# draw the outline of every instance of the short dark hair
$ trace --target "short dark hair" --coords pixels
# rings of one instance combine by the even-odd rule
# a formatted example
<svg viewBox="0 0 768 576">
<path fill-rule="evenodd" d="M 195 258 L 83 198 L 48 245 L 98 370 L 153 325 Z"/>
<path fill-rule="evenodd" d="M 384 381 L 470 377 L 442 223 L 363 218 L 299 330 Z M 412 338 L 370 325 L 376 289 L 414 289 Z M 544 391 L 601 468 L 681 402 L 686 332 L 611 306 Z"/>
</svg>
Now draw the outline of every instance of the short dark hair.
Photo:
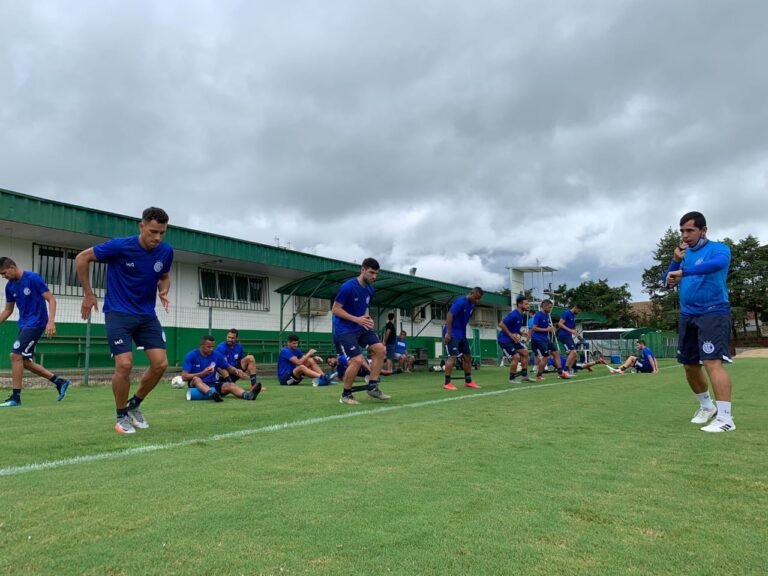
<svg viewBox="0 0 768 576">
<path fill-rule="evenodd" d="M 523 294 L 519 294 L 516 298 L 516 304 L 518 304 L 524 301 L 528 300 L 528 297 Z"/>
<path fill-rule="evenodd" d="M 207 334 L 208 335 L 204 335 L 201 339 L 201 345 L 203 342 L 210 341 L 215 342 L 215 338 L 211 335 Z"/>
<path fill-rule="evenodd" d="M 287 338 L 287 341 L 290 342 L 297 342 L 300 340 L 298 335 L 294 334 L 289 334 Z"/>
<path fill-rule="evenodd" d="M 395 317 L 395 313 L 389 313 L 388 315 L 388 319 L 391 320 L 393 320 Z"/>
<path fill-rule="evenodd" d="M 161 224 L 167 224 L 169 220 L 169 216 L 163 209 L 155 207 L 149 207 L 144 210 L 142 214 L 142 221 L 146 222 L 155 221 Z"/>
<path fill-rule="evenodd" d="M 228 330 L 228 333 L 232 333 L 236 335 L 235 336 L 239 337 L 239 332 L 236 328 L 232 328 Z"/>
<path fill-rule="evenodd" d="M 547 298 L 547 299 L 542 300 L 540 305 L 543 306 L 547 304 L 552 304 L 553 306 L 553 302 L 551 299 Z"/>
<path fill-rule="evenodd" d="M 706 219 L 704 215 L 700 212 L 696 211 L 692 211 L 685 214 L 681 217 L 679 225 L 682 226 L 686 221 L 693 220 L 694 224 L 697 228 L 701 229 L 707 226 Z"/>
<path fill-rule="evenodd" d="M 370 268 L 375 270 L 379 270 L 380 266 L 377 260 L 371 257 L 368 257 L 363 260 L 361 267 L 366 268 Z"/>
<path fill-rule="evenodd" d="M 638 339 L 637 342 L 637 344 L 641 344 L 645 346 L 646 344 L 647 343 L 643 340 L 642 339 Z"/>
<path fill-rule="evenodd" d="M 4 270 L 10 267 L 17 267 L 17 265 L 15 261 L 8 257 L 0 257 L 0 270 Z"/>
</svg>

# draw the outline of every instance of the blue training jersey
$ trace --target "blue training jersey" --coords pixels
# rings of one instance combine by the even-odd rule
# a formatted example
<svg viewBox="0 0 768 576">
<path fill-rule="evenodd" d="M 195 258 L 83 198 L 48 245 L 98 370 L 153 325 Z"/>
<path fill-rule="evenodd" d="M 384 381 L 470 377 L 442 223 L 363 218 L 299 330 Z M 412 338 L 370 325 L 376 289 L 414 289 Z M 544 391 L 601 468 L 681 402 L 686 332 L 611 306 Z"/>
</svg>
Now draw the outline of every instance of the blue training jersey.
<svg viewBox="0 0 768 576">
<path fill-rule="evenodd" d="M 303 352 L 300 348 L 292 349 L 288 346 L 285 346 L 279 353 L 277 370 L 279 379 L 283 380 L 289 377 L 296 366 L 291 360 L 293 357 L 300 358 L 304 356 Z"/>
<path fill-rule="evenodd" d="M 515 309 L 505 316 L 502 322 L 512 334 L 520 334 L 522 326 L 525 320 L 524 314 L 519 311 L 520 310 Z M 504 330 L 500 330 L 497 337 L 497 341 L 502 344 L 507 344 L 512 341 Z"/>
<path fill-rule="evenodd" d="M 576 325 L 576 315 L 569 309 L 564 312 L 560 319 L 562 320 L 566 327 L 571 329 L 575 329 Z M 558 328 L 557 337 L 560 338 L 572 337 L 572 333 L 565 330 L 561 328 Z"/>
<path fill-rule="evenodd" d="M 201 378 L 204 383 L 209 384 L 215 384 L 218 380 L 218 369 L 225 369 L 230 366 L 225 357 L 220 354 L 214 349 L 209 356 L 204 356 L 198 348 L 186 354 L 182 367 L 185 372 L 194 374 L 202 371 L 210 365 L 214 367 L 214 371 L 206 376 Z"/>
<path fill-rule="evenodd" d="M 452 304 L 449 310 L 453 317 L 451 328 L 451 336 L 461 339 L 466 338 L 466 328 L 475 309 L 475 304 L 471 303 L 467 296 L 461 296 Z M 443 326 L 442 333 L 444 337 L 446 333 L 447 324 Z"/>
<path fill-rule="evenodd" d="M 652 352 L 649 347 L 644 347 L 641 352 L 642 356 L 642 359 L 643 363 L 646 363 L 650 365 L 650 358 L 654 358 L 654 356 Z"/>
<path fill-rule="evenodd" d="M 155 305 L 157 297 L 157 284 L 164 274 L 169 273 L 173 260 L 173 249 L 166 243 L 162 242 L 155 248 L 151 250 L 144 249 L 139 242 L 138 236 L 123 238 L 116 238 L 95 246 L 94 253 L 98 262 L 107 262 L 107 287 L 103 309 L 104 313 L 112 311 L 141 316 L 155 316 Z"/>
<path fill-rule="evenodd" d="M 8 281 L 5 288 L 6 300 L 9 304 L 14 302 L 19 312 L 18 328 L 43 328 L 47 325 L 48 317 L 47 302 L 42 296 L 45 292 L 50 292 L 42 277 L 37 273 L 29 271 L 24 271 L 20 279 Z"/>
<path fill-rule="evenodd" d="M 341 287 L 335 298 L 335 302 L 339 302 L 345 311 L 352 315 L 357 317 L 364 316 L 373 298 L 375 291 L 372 285 L 361 286 L 357 276 L 345 282 Z M 365 332 L 366 329 L 354 322 L 346 320 L 334 315 L 333 318 L 333 333 L 338 336 Z"/>
<path fill-rule="evenodd" d="M 240 364 L 240 361 L 246 354 L 242 345 L 237 341 L 231 348 L 226 341 L 216 346 L 215 351 L 224 356 L 229 364 L 239 368 Z"/>
<path fill-rule="evenodd" d="M 407 341 L 398 337 L 395 344 L 395 353 L 398 354 L 405 354 L 407 350 Z"/>
<path fill-rule="evenodd" d="M 681 263 L 672 261 L 667 272 L 683 269 L 683 275 L 679 284 L 679 296 L 681 315 L 698 315 L 730 312 L 730 307 L 726 282 L 730 265 L 731 253 L 728 246 L 719 242 L 707 241 L 702 247 L 696 250 L 688 248 Z"/>
<path fill-rule="evenodd" d="M 532 326 L 537 326 L 540 328 L 545 329 L 551 326 L 551 319 L 549 314 L 539 311 L 534 315 Z M 532 331 L 531 339 L 540 342 L 549 340 L 549 332 L 544 332 Z"/>
</svg>

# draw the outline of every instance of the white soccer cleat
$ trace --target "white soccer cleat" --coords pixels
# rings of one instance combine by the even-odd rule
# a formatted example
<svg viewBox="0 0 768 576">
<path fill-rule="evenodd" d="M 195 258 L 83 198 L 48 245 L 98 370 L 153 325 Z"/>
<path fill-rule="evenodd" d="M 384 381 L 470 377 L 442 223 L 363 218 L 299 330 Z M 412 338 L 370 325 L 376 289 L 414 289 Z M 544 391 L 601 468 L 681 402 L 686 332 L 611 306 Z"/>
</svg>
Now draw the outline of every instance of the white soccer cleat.
<svg viewBox="0 0 768 576">
<path fill-rule="evenodd" d="M 696 424 L 705 424 L 715 417 L 717 413 L 717 409 L 714 405 L 709 409 L 699 408 L 690 422 Z"/>
<path fill-rule="evenodd" d="M 707 425 L 701 428 L 702 431 L 707 432 L 714 433 L 735 431 L 736 427 L 734 421 L 727 422 L 719 419 L 715 419 Z"/>
<path fill-rule="evenodd" d="M 610 366 L 606 365 L 606 367 L 609 371 L 610 373 L 615 374 L 623 374 L 623 371 L 619 370 L 621 369 L 614 368 Z"/>
</svg>

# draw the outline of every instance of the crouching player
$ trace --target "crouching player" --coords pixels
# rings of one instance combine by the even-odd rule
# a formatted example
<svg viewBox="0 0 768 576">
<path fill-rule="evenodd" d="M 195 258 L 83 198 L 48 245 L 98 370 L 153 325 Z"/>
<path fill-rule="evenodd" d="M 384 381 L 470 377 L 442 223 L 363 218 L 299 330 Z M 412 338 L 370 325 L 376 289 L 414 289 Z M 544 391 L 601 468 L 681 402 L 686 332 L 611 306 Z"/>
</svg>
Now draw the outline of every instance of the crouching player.
<svg viewBox="0 0 768 576">
<path fill-rule="evenodd" d="M 240 378 L 247 378 L 247 374 L 241 370 L 230 365 L 223 355 L 215 351 L 215 339 L 211 336 L 206 334 L 201 340 L 200 347 L 188 353 L 184 359 L 181 376 L 189 388 L 195 388 L 212 399 L 216 402 L 222 402 L 225 395 L 231 394 L 238 398 L 245 400 L 255 400 L 261 391 L 261 384 L 257 382 L 251 390 L 245 390 L 232 382 L 230 376 L 236 376 Z"/>
</svg>

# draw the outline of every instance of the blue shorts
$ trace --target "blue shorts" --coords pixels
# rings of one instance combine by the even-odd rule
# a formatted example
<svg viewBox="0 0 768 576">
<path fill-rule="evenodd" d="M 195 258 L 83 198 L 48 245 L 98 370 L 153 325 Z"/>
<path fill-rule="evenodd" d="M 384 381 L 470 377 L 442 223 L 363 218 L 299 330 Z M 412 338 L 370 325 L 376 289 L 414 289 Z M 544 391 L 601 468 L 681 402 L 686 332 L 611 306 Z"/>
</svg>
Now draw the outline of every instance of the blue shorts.
<svg viewBox="0 0 768 576">
<path fill-rule="evenodd" d="M 642 359 L 638 359 L 633 366 L 640 372 L 647 373 L 653 373 L 653 367 L 650 362 L 645 363 Z"/>
<path fill-rule="evenodd" d="M 203 380 L 201 381 L 212 389 L 214 389 L 221 394 L 222 392 L 222 386 L 225 382 L 222 381 L 210 382 Z M 187 384 L 188 388 L 195 388 L 194 384 L 188 382 Z"/>
<path fill-rule="evenodd" d="M 338 354 L 345 354 L 349 359 L 362 354 L 362 349 L 381 342 L 375 332 L 368 330 L 362 332 L 341 334 L 343 335 L 334 335 L 333 340 Z"/>
<path fill-rule="evenodd" d="M 12 348 L 11 353 L 19 355 L 27 359 L 31 359 L 34 354 L 36 345 L 45 330 L 45 327 L 26 327 L 20 329 Z"/>
<path fill-rule="evenodd" d="M 532 340 L 532 350 L 534 355 L 538 356 L 545 357 L 549 356 L 551 352 L 557 352 L 558 350 L 555 344 L 549 340 Z"/>
<path fill-rule="evenodd" d="M 509 355 L 512 356 L 519 354 L 519 350 L 526 350 L 526 348 L 523 344 L 519 342 L 512 341 L 510 342 L 500 342 L 498 343 L 501 349 Z"/>
<path fill-rule="evenodd" d="M 110 350 L 113 356 L 132 351 L 131 345 L 134 340 L 136 345 L 145 349 L 166 349 L 166 338 L 157 316 L 139 316 L 117 312 L 107 312 L 105 316 L 105 323 L 106 333 Z"/>
<path fill-rule="evenodd" d="M 303 380 L 303 376 L 294 376 L 291 372 L 290 374 L 278 378 L 279 384 L 283 386 L 289 386 L 298 384 Z"/>
<path fill-rule="evenodd" d="M 445 347 L 449 356 L 471 355 L 471 350 L 470 350 L 468 342 L 466 338 L 457 338 L 456 336 L 452 336 L 450 344 L 445 344 Z"/>
<path fill-rule="evenodd" d="M 386 345 L 386 357 L 390 359 L 395 359 L 397 358 L 396 353 L 396 347 L 395 343 L 390 345 Z"/>
<path fill-rule="evenodd" d="M 564 336 L 558 336 L 558 341 L 567 349 L 565 350 L 571 351 L 576 350 L 576 345 L 571 334 Z"/>
<path fill-rule="evenodd" d="M 729 342 L 731 326 L 731 317 L 730 313 L 713 314 L 692 316 L 686 315 L 680 315 L 678 330 L 678 342 L 677 359 L 679 363 L 686 365 L 696 365 L 705 360 L 722 360 L 730 363 Z"/>
</svg>

